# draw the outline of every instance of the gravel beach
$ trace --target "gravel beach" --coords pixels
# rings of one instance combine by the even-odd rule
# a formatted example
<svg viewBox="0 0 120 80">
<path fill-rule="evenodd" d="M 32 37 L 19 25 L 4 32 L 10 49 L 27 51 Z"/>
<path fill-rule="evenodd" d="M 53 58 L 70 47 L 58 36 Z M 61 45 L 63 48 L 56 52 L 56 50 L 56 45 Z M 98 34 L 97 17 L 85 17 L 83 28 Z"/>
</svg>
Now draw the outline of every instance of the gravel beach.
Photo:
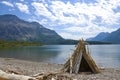
<svg viewBox="0 0 120 80">
<path fill-rule="evenodd" d="M 52 64 L 48 63 L 36 62 L 27 61 L 14 59 L 12 58 L 0 58 L 0 70 L 2 70 L 8 73 L 14 73 L 22 75 L 33 76 L 39 74 L 43 74 L 54 73 L 58 72 L 62 69 L 63 65 L 64 64 Z M 66 79 L 56 79 L 59 80 L 120 80 L 120 68 L 104 68 L 100 69 L 101 71 L 102 72 L 98 74 L 84 73 L 76 74 L 62 73 L 58 73 L 55 75 L 62 76 L 67 76 Z"/>
</svg>

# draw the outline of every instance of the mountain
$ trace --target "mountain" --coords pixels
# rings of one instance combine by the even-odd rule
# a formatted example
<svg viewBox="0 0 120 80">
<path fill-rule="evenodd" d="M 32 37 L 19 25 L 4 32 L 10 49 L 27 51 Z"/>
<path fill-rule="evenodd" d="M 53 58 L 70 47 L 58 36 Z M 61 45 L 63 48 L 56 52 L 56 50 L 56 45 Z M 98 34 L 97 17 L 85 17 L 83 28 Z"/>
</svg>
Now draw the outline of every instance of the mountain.
<svg viewBox="0 0 120 80">
<path fill-rule="evenodd" d="M 120 44 L 120 27 L 119 29 L 110 33 L 105 33 L 103 32 L 99 34 L 95 37 L 93 38 L 89 38 L 85 40 L 87 41 L 96 41 L 105 42 L 117 44 Z"/>
<path fill-rule="evenodd" d="M 109 34 L 108 32 L 102 32 L 100 33 L 96 36 L 95 37 L 86 39 L 86 41 L 100 41 L 106 38 Z"/>
<path fill-rule="evenodd" d="M 41 42 L 47 44 L 55 44 L 60 42 L 58 41 L 63 41 L 64 39 L 54 31 L 46 28 L 44 27 L 40 24 L 36 22 L 28 22 L 21 19 L 14 15 L 8 14 L 4 15 L 0 15 L 0 40 L 16 41 L 26 41 Z"/>
<path fill-rule="evenodd" d="M 108 42 L 118 44 L 120 44 L 120 27 L 119 29 L 111 33 L 105 38 L 101 41 Z"/>
</svg>

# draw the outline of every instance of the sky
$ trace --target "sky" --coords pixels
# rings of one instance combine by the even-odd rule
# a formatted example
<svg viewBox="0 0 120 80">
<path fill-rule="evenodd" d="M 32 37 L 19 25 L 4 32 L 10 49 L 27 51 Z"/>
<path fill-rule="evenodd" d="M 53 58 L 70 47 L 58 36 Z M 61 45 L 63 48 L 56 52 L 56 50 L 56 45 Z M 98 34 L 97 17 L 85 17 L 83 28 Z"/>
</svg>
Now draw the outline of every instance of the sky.
<svg viewBox="0 0 120 80">
<path fill-rule="evenodd" d="M 77 40 L 82 38 L 86 39 L 87 38 L 93 37 L 100 33 L 101 32 L 111 32 L 117 30 L 119 27 L 120 29 L 120 0 L 0 0 L 0 15 L 7 14 L 13 14 L 24 20 L 32 22 L 33 21 L 39 22 L 41 24 L 45 27 L 55 31 L 64 38 L 67 39 L 72 39 Z"/>
</svg>

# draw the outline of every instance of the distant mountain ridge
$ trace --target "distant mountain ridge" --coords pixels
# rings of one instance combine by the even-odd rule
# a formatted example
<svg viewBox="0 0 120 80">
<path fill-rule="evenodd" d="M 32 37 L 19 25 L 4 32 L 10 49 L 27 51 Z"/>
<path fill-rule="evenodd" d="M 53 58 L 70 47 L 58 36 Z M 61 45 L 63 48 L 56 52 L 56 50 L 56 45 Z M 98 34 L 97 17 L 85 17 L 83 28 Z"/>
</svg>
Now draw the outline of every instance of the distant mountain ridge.
<svg viewBox="0 0 120 80">
<path fill-rule="evenodd" d="M 0 40 L 4 40 L 17 41 L 30 41 L 41 42 L 47 44 L 55 44 L 60 42 L 58 41 L 63 41 L 64 39 L 54 31 L 46 28 L 44 27 L 40 24 L 36 22 L 28 22 L 21 19 L 14 15 L 8 14 L 4 15 L 0 15 Z"/>
<path fill-rule="evenodd" d="M 86 39 L 88 41 L 100 41 L 106 38 L 110 33 L 106 32 L 102 32 L 100 33 L 96 36 L 95 37 Z"/>
<path fill-rule="evenodd" d="M 120 27 L 118 30 L 114 31 L 107 36 L 107 37 L 102 40 L 102 41 L 107 42 L 118 44 L 120 44 Z"/>
<path fill-rule="evenodd" d="M 100 33 L 96 36 L 93 38 L 89 38 L 85 40 L 87 41 L 94 41 L 107 42 L 111 43 L 120 44 L 120 27 L 119 29 L 110 33 L 106 33 L 104 32 Z"/>
</svg>

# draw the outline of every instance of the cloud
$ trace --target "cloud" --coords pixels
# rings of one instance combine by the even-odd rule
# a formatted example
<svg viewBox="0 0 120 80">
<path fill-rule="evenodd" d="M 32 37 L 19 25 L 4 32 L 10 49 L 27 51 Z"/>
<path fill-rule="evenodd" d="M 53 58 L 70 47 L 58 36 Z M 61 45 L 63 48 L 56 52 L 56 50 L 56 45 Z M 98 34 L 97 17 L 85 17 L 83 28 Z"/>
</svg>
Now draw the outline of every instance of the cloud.
<svg viewBox="0 0 120 80">
<path fill-rule="evenodd" d="M 58 22 L 58 23 L 60 22 L 62 24 L 71 24 L 82 25 L 88 23 L 86 22 L 91 22 L 95 20 L 97 17 L 101 17 L 102 21 L 100 21 L 104 24 L 118 24 L 116 23 L 119 17 L 120 16 L 117 16 L 115 12 L 114 13 L 113 8 L 115 8 L 115 6 L 113 6 L 117 4 L 114 3 L 114 5 L 109 3 L 110 2 L 107 2 L 103 0 L 104 1 L 98 1 L 98 3 L 90 4 L 83 3 L 77 2 L 73 4 L 72 4 L 69 2 L 65 3 L 61 1 L 51 1 L 51 4 L 46 6 L 46 5 L 42 3 L 39 3 L 35 2 L 31 4 L 35 7 L 36 11 L 37 16 L 38 15 L 41 15 L 46 17 L 50 19 Z"/>
<path fill-rule="evenodd" d="M 6 1 L 2 1 L 1 3 L 8 6 L 13 7 L 15 6 L 11 3 Z"/>
<path fill-rule="evenodd" d="M 71 25 L 75 25 L 71 27 L 71 26 L 65 29 L 66 30 L 70 32 L 68 33 L 72 32 L 77 33 L 82 33 L 82 34 L 81 36 L 81 34 L 77 36 L 80 37 L 81 37 L 83 35 L 86 38 L 91 36 L 91 37 L 96 35 L 97 34 L 101 32 L 110 32 L 116 30 L 116 28 L 114 28 L 114 25 L 118 25 L 120 20 L 120 12 L 115 13 L 113 10 L 113 8 L 117 8 L 119 6 L 118 3 L 120 3 L 120 1 L 118 0 L 117 0 L 113 2 L 112 1 L 114 0 L 111 0 L 108 2 L 104 0 L 101 1 L 101 0 L 97 3 L 91 4 L 81 3 L 77 2 L 76 4 L 75 2 L 73 6 L 71 3 L 71 7 L 69 6 L 67 5 L 69 4 L 63 5 L 63 6 L 61 10 L 63 10 L 64 11 L 63 13 L 74 15 L 78 16 L 76 17 L 78 18 L 74 17 L 72 18 L 76 18 L 74 19 L 79 20 L 77 21 L 73 20 L 73 24 Z M 69 10 L 66 9 L 65 12 L 64 9 L 65 9 L 64 6 L 67 6 Z M 97 21 L 99 22 L 94 23 L 96 22 L 95 21 L 99 20 L 98 19 L 99 16 L 100 17 L 100 21 L 102 22 Z M 66 18 L 66 20 L 69 22 L 71 22 L 70 20 L 72 19 L 67 20 Z M 73 27 L 77 24 L 79 26 L 75 27 Z M 85 26 L 82 25 L 85 24 Z M 53 7 L 56 8 L 58 7 Z M 61 4 L 60 6 L 62 6 Z M 63 18 L 65 19 L 64 17 Z"/>
<path fill-rule="evenodd" d="M 66 32 L 66 34 L 68 33 L 71 33 L 71 35 L 73 34 L 75 34 L 73 37 L 71 36 L 71 38 L 73 38 L 73 39 L 80 39 L 80 38 L 83 38 L 85 39 L 89 37 L 92 37 L 95 36 L 101 32 L 112 32 L 112 31 L 115 31 L 116 29 L 113 29 L 113 28 L 108 28 L 108 27 L 101 26 L 100 28 L 99 26 L 92 24 L 92 26 L 88 26 L 88 27 L 76 27 L 74 26 L 74 27 L 68 27 L 68 28 L 65 28 L 63 29 L 65 33 Z M 65 37 L 68 37 L 68 35 L 63 35 L 63 34 L 60 34 Z M 76 36 L 78 36 L 76 37 Z M 76 34 L 75 34 L 76 33 Z M 75 37 L 74 36 L 75 36 Z M 73 37 L 74 37 L 74 38 Z"/>
<path fill-rule="evenodd" d="M 26 4 L 20 3 L 15 3 L 18 8 L 20 11 L 25 13 L 28 14 L 30 13 L 29 10 L 28 6 Z"/>
<path fill-rule="evenodd" d="M 102 26 L 100 27 L 96 25 L 92 24 L 92 26 L 82 27 L 72 27 L 64 28 L 63 30 L 67 31 L 68 32 L 76 32 L 84 34 L 86 34 L 86 33 L 90 35 L 91 34 L 97 34 L 103 31 L 104 32 L 111 32 L 115 30 L 116 29 L 112 29 L 107 27 Z M 94 31 L 94 32 L 93 33 L 93 31 Z"/>
<path fill-rule="evenodd" d="M 71 39 L 72 36 L 72 39 L 77 40 L 77 39 L 81 39 L 83 37 L 79 37 L 76 35 L 74 35 L 70 33 L 64 32 L 60 32 L 59 34 L 66 39 Z"/>
<path fill-rule="evenodd" d="M 49 10 L 47 9 L 48 5 L 46 4 L 45 4 L 38 2 L 34 2 L 31 4 L 35 9 L 35 14 L 38 16 L 43 16 L 47 18 L 51 19 L 55 18 Z"/>
<path fill-rule="evenodd" d="M 73 3 L 69 1 L 64 2 L 59 0 L 52 0 L 50 1 L 48 0 L 48 2 L 32 2 L 31 6 L 32 5 L 34 7 L 35 11 L 35 15 L 39 16 L 37 17 L 41 17 L 45 18 L 42 20 L 41 18 L 40 21 L 38 21 L 45 25 L 50 25 L 58 28 L 59 29 L 60 25 L 63 29 L 62 30 L 67 32 L 62 32 L 58 31 L 60 34 L 61 35 L 66 38 L 68 38 L 66 37 L 76 39 L 83 36 L 85 37 L 85 38 L 94 36 L 101 32 L 110 32 L 116 30 L 118 27 L 119 29 L 120 21 L 120 11 L 118 11 L 117 10 L 120 6 L 120 0 L 98 0 L 94 1 L 94 3 L 77 2 Z M 77 35 L 73 35 L 73 34 L 74 33 L 78 34 Z M 116 11 L 114 11 L 115 9 Z M 73 36 L 72 38 L 72 34 Z"/>
<path fill-rule="evenodd" d="M 69 2 L 65 3 L 60 1 L 52 1 L 51 4 L 53 5 L 50 5 L 51 11 L 55 16 L 57 20 L 58 21 L 62 24 L 76 24 L 77 25 L 85 23 L 85 18 L 83 14 L 80 15 L 77 11 L 74 5 L 73 5 Z"/>
</svg>

